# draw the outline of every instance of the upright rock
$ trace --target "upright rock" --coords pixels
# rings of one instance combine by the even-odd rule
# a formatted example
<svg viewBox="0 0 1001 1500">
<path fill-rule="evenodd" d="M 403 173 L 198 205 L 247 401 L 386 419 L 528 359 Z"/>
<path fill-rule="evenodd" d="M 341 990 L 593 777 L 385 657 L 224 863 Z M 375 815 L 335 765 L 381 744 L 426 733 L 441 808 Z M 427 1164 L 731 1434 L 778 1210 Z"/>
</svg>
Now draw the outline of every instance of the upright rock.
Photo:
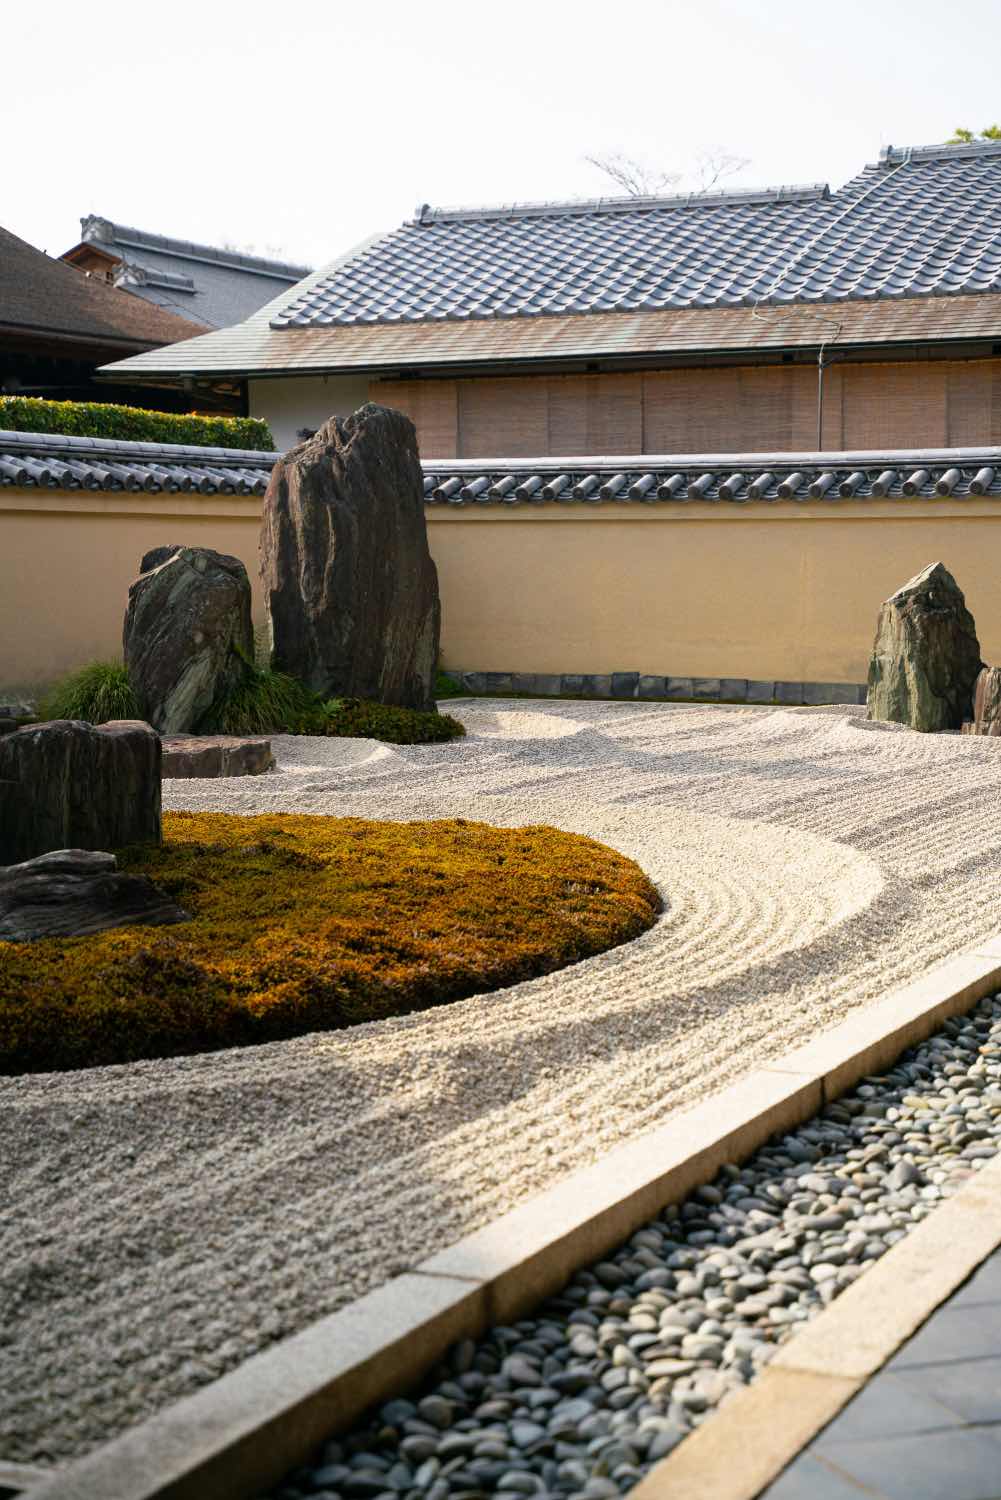
<svg viewBox="0 0 1001 1500">
<path fill-rule="evenodd" d="M 975 624 L 956 581 L 940 561 L 925 568 L 881 605 L 868 679 L 867 718 L 898 722 L 922 731 L 959 730 L 971 712 L 973 689 L 982 665 Z"/>
<path fill-rule="evenodd" d="M 109 851 L 132 843 L 159 843 L 161 839 L 161 749 L 159 737 L 146 722 L 116 721 L 97 727 L 81 721 L 57 720 L 20 729 L 0 738 L 0 866 L 23 862 L 51 851 L 69 849 Z"/>
<path fill-rule="evenodd" d="M 139 578 L 131 585 L 123 635 L 124 656 L 132 687 L 149 722 L 161 733 L 172 735 L 214 728 L 213 715 L 229 691 L 239 683 L 253 654 L 250 582 L 242 561 L 206 548 L 172 546 L 156 548 L 141 559 Z"/>
<path fill-rule="evenodd" d="M 428 549 L 422 482 L 414 425 L 401 413 L 369 403 L 346 419 L 333 417 L 312 437 L 275 464 L 264 503 L 261 543 L 263 577 L 276 667 L 295 675 L 324 697 L 353 697 L 419 709 L 433 708 L 433 680 L 439 645 L 440 611 L 436 570 Z"/>
<path fill-rule="evenodd" d="M 1001 667 L 985 667 L 976 679 L 973 698 L 973 720 L 963 725 L 963 732 L 977 736 L 992 737 L 1001 737 Z"/>
</svg>

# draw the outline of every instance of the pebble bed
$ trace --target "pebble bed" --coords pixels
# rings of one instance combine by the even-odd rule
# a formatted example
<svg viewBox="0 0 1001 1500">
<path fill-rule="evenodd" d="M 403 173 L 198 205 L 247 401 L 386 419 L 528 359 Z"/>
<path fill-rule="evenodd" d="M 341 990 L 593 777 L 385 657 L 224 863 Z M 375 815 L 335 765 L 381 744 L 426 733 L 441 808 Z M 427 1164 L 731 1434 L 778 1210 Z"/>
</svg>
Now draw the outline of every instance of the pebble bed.
<svg viewBox="0 0 1001 1500">
<path fill-rule="evenodd" d="M 266 1500 L 471 1500 L 494 1495 L 599 1499 L 625 1494 L 694 1427 L 706 1420 L 730 1392 L 748 1383 L 781 1345 L 992 1158 L 1001 1143 L 1001 993 L 902 1056 L 888 1073 L 864 1081 L 794 1133 L 774 1137 L 742 1167 L 728 1166 L 680 1205 L 671 1205 L 607 1259 L 575 1274 L 567 1287 L 540 1307 L 535 1316 L 455 1346 L 418 1394 L 386 1402 L 365 1425 L 326 1444 L 311 1466 L 294 1471 Z"/>
</svg>

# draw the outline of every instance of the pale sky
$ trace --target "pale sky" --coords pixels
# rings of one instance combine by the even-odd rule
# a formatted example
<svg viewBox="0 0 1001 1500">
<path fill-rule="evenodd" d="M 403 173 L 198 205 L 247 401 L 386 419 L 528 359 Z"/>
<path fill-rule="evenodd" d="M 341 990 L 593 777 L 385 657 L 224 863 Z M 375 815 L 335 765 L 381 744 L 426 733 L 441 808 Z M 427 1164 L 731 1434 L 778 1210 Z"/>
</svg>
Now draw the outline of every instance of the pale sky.
<svg viewBox="0 0 1001 1500">
<path fill-rule="evenodd" d="M 881 144 L 918 145 L 944 140 L 959 123 L 978 129 L 1001 118 L 999 0 L 638 0 L 466 0 L 180 0 L 96 9 L 65 0 L 0 0 L 0 161 L 0 224 L 54 256 L 78 241 L 80 216 L 91 211 L 141 229 L 321 264 L 369 235 L 404 221 L 421 201 L 437 205 L 599 195 L 610 188 L 583 155 L 619 150 L 666 170 L 689 171 L 701 150 L 718 145 L 751 161 L 731 187 L 829 181 L 834 188 L 877 157 Z"/>
</svg>

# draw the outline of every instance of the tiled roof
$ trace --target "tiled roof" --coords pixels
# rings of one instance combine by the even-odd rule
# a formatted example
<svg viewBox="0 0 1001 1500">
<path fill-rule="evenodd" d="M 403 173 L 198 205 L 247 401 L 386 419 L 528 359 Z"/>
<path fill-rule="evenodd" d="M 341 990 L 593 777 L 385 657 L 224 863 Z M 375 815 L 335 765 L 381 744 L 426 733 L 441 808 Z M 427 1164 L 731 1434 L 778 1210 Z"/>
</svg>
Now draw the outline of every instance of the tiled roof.
<svg viewBox="0 0 1001 1500">
<path fill-rule="evenodd" d="M 1001 142 L 887 151 L 835 195 L 824 185 L 683 197 L 627 198 L 467 209 L 421 209 L 415 218 L 290 296 L 270 320 L 275 328 L 518 317 L 861 300 L 1001 291 Z"/>
<path fill-rule="evenodd" d="M 680 311 L 596 314 L 461 322 L 271 329 L 263 313 L 239 325 L 103 367 L 102 374 L 135 378 L 190 375 L 194 377 L 430 370 L 440 374 L 455 370 L 552 361 L 640 358 L 651 364 L 658 355 L 678 359 L 694 354 L 808 348 L 830 340 L 842 347 L 1001 339 L 1001 293 L 951 298 L 934 297 L 842 304 L 834 308 L 800 306 L 772 309 L 692 309 Z"/>
<path fill-rule="evenodd" d="M 71 489 L 122 491 L 264 494 L 276 455 L 254 451 L 99 439 L 14 431 L 0 431 L 0 487 Z"/>
<path fill-rule="evenodd" d="M 1001 497 L 1001 448 L 838 453 L 580 457 L 510 460 L 424 462 L 424 493 L 428 505 L 489 506 L 568 504 L 677 503 L 696 500 L 734 504 L 783 501 L 832 503 L 840 499 L 954 498 Z M 0 432 L 0 487 L 263 494 L 278 454 L 251 451 L 102 440 L 17 432 Z"/>
<path fill-rule="evenodd" d="M 203 331 L 204 325 L 186 319 L 82 273 L 59 259 L 54 259 L 0 227 L 0 327 L 56 339 L 61 335 L 92 341 L 95 345 L 146 347 L 177 343 Z"/>
<path fill-rule="evenodd" d="M 726 503 L 838 500 L 1001 496 L 1001 448 L 859 452 L 653 456 L 457 461 L 424 464 L 425 501 L 432 504 L 467 505 L 716 501 Z"/>
<path fill-rule="evenodd" d="M 81 241 L 61 257 L 75 263 L 94 251 L 108 257 L 116 285 L 135 289 L 138 296 L 154 304 L 173 307 L 211 327 L 221 328 L 243 320 L 308 275 L 310 268 L 288 262 L 205 245 L 123 226 L 95 214 L 81 218 Z"/>
</svg>

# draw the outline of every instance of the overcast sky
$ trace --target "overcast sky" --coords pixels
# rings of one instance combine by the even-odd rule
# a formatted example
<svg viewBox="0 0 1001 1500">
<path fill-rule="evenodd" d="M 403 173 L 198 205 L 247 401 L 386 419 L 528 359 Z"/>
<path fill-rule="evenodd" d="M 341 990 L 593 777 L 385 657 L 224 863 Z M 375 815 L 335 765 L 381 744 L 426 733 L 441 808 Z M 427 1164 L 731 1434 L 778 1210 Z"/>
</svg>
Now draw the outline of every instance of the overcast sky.
<svg viewBox="0 0 1001 1500">
<path fill-rule="evenodd" d="M 60 0 L 0 1 L 1 224 L 53 255 L 78 241 L 80 215 L 92 212 L 146 230 L 321 264 L 370 234 L 408 219 L 418 203 L 451 204 L 599 195 L 608 187 L 583 155 L 619 150 L 668 171 L 690 172 L 701 150 L 718 145 L 751 161 L 733 187 L 828 181 L 835 187 L 876 158 L 880 145 L 940 142 L 960 123 L 978 129 L 1001 117 L 1001 85 L 995 83 L 1001 33 L 1000 0 L 813 0 L 506 0 L 501 4 L 472 0 L 183 0 L 100 9 Z"/>
</svg>

